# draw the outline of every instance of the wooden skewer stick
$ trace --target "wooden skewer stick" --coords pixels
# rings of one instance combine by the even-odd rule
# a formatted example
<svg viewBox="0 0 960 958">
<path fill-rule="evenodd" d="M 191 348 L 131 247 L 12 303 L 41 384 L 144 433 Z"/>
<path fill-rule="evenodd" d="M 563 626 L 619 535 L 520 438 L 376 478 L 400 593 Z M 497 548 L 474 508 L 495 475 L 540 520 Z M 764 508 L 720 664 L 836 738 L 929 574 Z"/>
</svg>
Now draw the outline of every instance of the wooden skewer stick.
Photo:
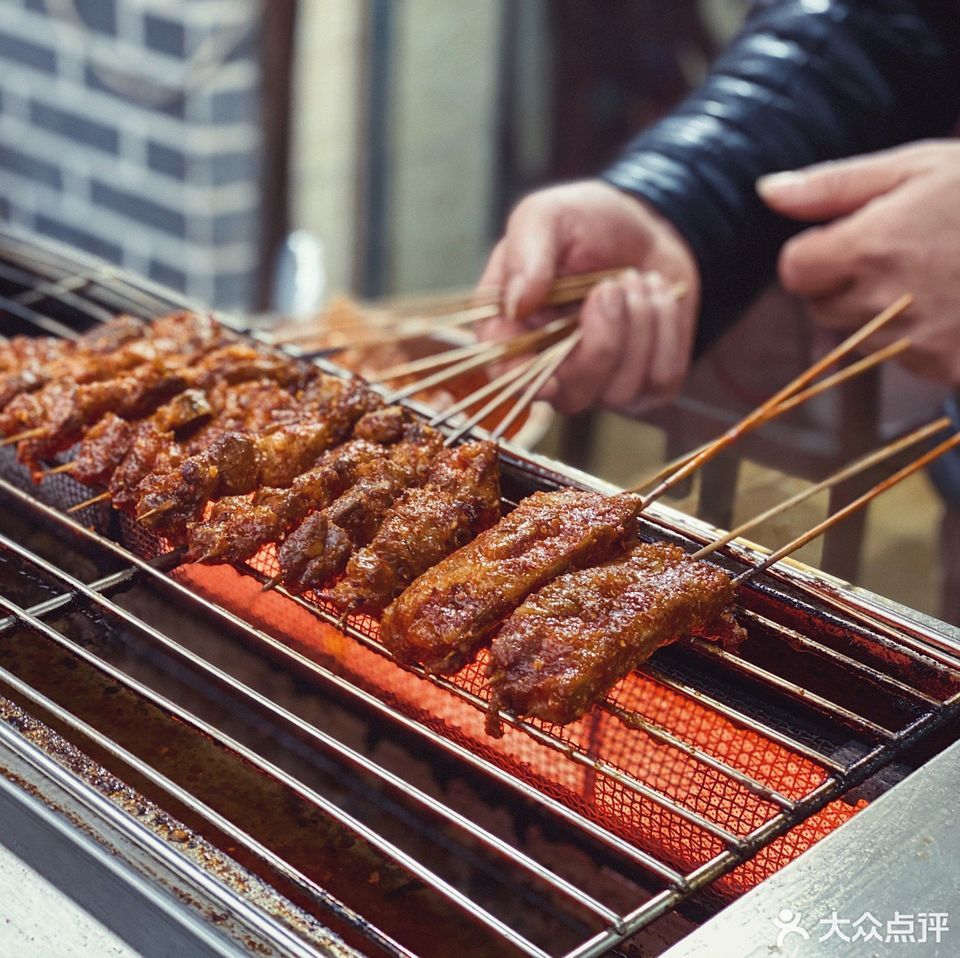
<svg viewBox="0 0 960 958">
<path fill-rule="evenodd" d="M 739 584 L 764 571 L 774 564 L 830 529 L 849 515 L 863 507 L 875 498 L 915 473 L 948 451 L 960 445 L 960 432 L 958 432 L 872 488 L 859 497 L 767 557 L 756 566 L 744 572 L 733 580 L 735 584 Z"/>
<path fill-rule="evenodd" d="M 65 511 L 68 513 L 76 513 L 100 502 L 111 499 L 111 493 L 108 491 L 71 506 Z"/>
<path fill-rule="evenodd" d="M 736 528 L 724 534 L 692 555 L 693 559 L 699 559 L 721 548 L 757 526 L 820 493 L 833 487 L 890 458 L 908 447 L 931 437 L 951 427 L 951 419 L 944 416 L 858 459 L 827 478 L 805 489 L 748 520 Z"/>
<path fill-rule="evenodd" d="M 576 317 L 567 317 L 555 320 L 540 329 L 525 333 L 510 340 L 494 344 L 491 349 L 416 382 L 407 385 L 393 392 L 386 397 L 386 402 L 391 403 L 437 385 L 470 370 L 489 363 L 514 357 L 549 346 L 561 339 L 575 327 L 577 321 Z"/>
<path fill-rule="evenodd" d="M 771 410 L 809 384 L 824 371 L 905 310 L 913 301 L 911 294 L 905 294 L 840 344 L 781 389 L 747 416 L 690 459 L 681 467 L 661 481 L 644 499 L 644 506 L 648 505 L 744 435 L 762 423 Z"/>
<path fill-rule="evenodd" d="M 268 337 L 270 342 L 277 344 L 289 344 L 319 341 L 330 332 L 345 333 L 383 333 L 393 325 L 403 328 L 402 338 L 427 334 L 435 327 L 462 325 L 499 315 L 502 310 L 502 289 L 490 288 L 452 297 L 441 296 L 406 305 L 387 306 L 383 313 L 383 321 L 375 323 L 354 322 L 326 325 L 311 329 L 298 329 L 285 334 L 281 332 Z M 617 268 L 563 275 L 555 280 L 545 304 L 554 306 L 568 304 L 583 299 L 595 285 L 605 278 L 618 275 L 625 269 Z M 397 334 L 365 341 L 361 338 L 348 346 L 334 346 L 337 350 L 398 341 Z M 412 325 L 422 320 L 420 327 Z"/>
<path fill-rule="evenodd" d="M 855 377 L 881 363 L 905 351 L 910 345 L 910 338 L 904 337 L 872 353 L 849 365 L 787 399 L 772 409 L 760 424 L 764 424 L 801 405 L 813 397 Z M 671 474 L 696 456 L 710 447 L 711 443 L 705 443 L 696 449 L 673 460 L 635 486 L 631 491 L 638 492 L 652 485 Z"/>
<path fill-rule="evenodd" d="M 169 511 L 175 507 L 176 503 L 173 501 L 166 501 L 158 506 L 136 516 L 137 522 L 142 522 L 158 514 L 161 514 Z"/>
<path fill-rule="evenodd" d="M 535 355 L 515 366 L 435 415 L 429 421 L 429 425 L 436 426 L 443 424 L 459 413 L 467 409 L 508 385 L 521 376 L 538 362 L 539 357 Z"/>
<path fill-rule="evenodd" d="M 551 378 L 582 338 L 582 330 L 577 330 L 567 339 L 551 348 L 546 355 L 550 358 L 543 366 L 512 409 L 491 434 L 491 438 L 496 442 L 502 437 L 517 418 L 531 404 L 546 382 Z"/>
<path fill-rule="evenodd" d="M 24 441 L 44 435 L 47 431 L 46 427 L 33 428 L 3 439 L 0 443 L 0 447 L 14 444 L 19 442 Z"/>
<path fill-rule="evenodd" d="M 59 474 L 72 471 L 75 467 L 75 461 L 69 461 L 56 467 L 45 470 L 40 473 L 40 478 L 42 479 Z"/>
<path fill-rule="evenodd" d="M 554 351 L 566 345 L 566 340 L 551 347 L 538 356 L 534 357 L 534 361 L 527 365 L 521 376 L 516 377 L 515 381 L 495 396 L 454 431 L 445 441 L 445 445 L 451 446 L 462 436 L 523 388 L 535 380 L 542 374 L 542 370 L 549 367 L 553 359 Z M 508 415 L 507 419 L 512 422 L 514 417 Z M 502 432 L 498 432 L 494 438 L 498 439 Z M 575 332 L 568 340 L 577 335 Z"/>
<path fill-rule="evenodd" d="M 402 363 L 378 372 L 368 381 L 379 383 L 430 370 L 491 350 L 497 345 L 492 342 L 477 342 L 469 345 L 445 351 L 441 353 Z"/>
</svg>

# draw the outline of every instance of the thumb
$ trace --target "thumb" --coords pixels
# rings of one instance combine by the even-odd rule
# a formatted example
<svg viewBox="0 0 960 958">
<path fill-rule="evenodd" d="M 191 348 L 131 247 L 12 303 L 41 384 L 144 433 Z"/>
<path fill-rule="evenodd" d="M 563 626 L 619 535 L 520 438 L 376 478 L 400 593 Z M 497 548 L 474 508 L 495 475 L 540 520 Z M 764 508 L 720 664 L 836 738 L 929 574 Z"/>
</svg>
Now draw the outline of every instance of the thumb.
<svg viewBox="0 0 960 958">
<path fill-rule="evenodd" d="M 757 191 L 770 208 L 776 212 L 800 220 L 825 220 L 853 213 L 871 200 L 895 189 L 909 177 L 911 172 L 902 154 L 887 151 L 868 156 L 820 164 L 803 169 L 764 176 L 757 181 Z"/>
<path fill-rule="evenodd" d="M 542 306 L 548 296 L 556 274 L 561 225 L 560 219 L 551 208 L 543 206 L 533 198 L 520 204 L 511 216 L 503 242 L 504 303 L 506 316 L 511 320 L 524 318 Z"/>
</svg>

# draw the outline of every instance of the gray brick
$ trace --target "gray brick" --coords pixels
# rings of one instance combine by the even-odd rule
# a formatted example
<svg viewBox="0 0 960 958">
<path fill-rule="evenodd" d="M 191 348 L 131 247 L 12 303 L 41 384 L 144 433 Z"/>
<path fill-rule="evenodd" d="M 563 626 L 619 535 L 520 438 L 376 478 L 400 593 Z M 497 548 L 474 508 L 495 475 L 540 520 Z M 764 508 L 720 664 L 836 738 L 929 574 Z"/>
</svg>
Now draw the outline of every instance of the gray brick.
<svg viewBox="0 0 960 958">
<path fill-rule="evenodd" d="M 259 97 L 254 90 L 240 88 L 213 93 L 211 101 L 211 115 L 214 123 L 236 123 L 257 121 L 259 113 L 260 105 Z"/>
<path fill-rule="evenodd" d="M 103 33 L 116 34 L 117 30 L 115 0 L 73 0 L 76 6 L 79 15 L 88 28 Z"/>
<path fill-rule="evenodd" d="M 119 135 L 116 129 L 74 113 L 34 101 L 30 107 L 30 117 L 35 124 L 49 131 L 59 134 L 72 141 L 80 143 L 114 154 L 119 151 Z"/>
<path fill-rule="evenodd" d="M 214 284 L 214 301 L 211 305 L 223 309 L 247 309 L 252 307 L 254 292 L 254 277 L 250 272 L 221 274 L 216 276 Z"/>
<path fill-rule="evenodd" d="M 156 282 L 181 292 L 186 292 L 188 277 L 183 271 L 170 266 L 160 260 L 151 260 L 148 269 L 148 277 Z"/>
<path fill-rule="evenodd" d="M 147 14 L 144 18 L 144 37 L 147 47 L 162 53 L 182 58 L 186 55 L 186 37 L 184 25 L 172 19 Z"/>
<path fill-rule="evenodd" d="M 218 245 L 232 243 L 249 242 L 256 234 L 258 223 L 258 217 L 256 211 L 247 211 L 218 214 L 213 219 L 213 242 Z"/>
<path fill-rule="evenodd" d="M 154 141 L 147 141 L 147 161 L 150 168 L 158 172 L 180 180 L 185 180 L 187 171 L 187 158 L 183 151 L 176 150 Z"/>
<path fill-rule="evenodd" d="M 84 71 L 86 85 L 91 89 L 112 97 L 124 103 L 135 106 L 147 112 L 156 111 L 177 119 L 183 119 L 185 115 L 185 103 L 184 96 L 179 93 L 171 98 L 155 105 L 148 105 L 134 96 L 129 96 L 102 81 L 93 69 L 87 66 Z"/>
<path fill-rule="evenodd" d="M 62 177 L 60 169 L 50 163 L 25 154 L 8 145 L 0 144 L 0 169 L 5 169 L 38 183 L 57 189 L 62 188 Z"/>
<path fill-rule="evenodd" d="M 56 53 L 51 47 L 0 33 L 0 61 L 7 59 L 12 60 L 20 64 L 48 73 L 53 74 L 57 68 L 57 60 Z"/>
<path fill-rule="evenodd" d="M 179 237 L 184 237 L 186 233 L 186 216 L 182 211 L 173 209 L 136 194 L 117 189 L 99 180 L 94 179 L 91 186 L 91 195 L 94 203 L 105 207 L 120 215 Z"/>
<path fill-rule="evenodd" d="M 211 159 L 211 180 L 216 185 L 223 185 L 241 182 L 252 182 L 257 180 L 259 176 L 259 154 L 255 151 L 234 151 L 215 154 Z"/>
<path fill-rule="evenodd" d="M 43 215 L 38 215 L 35 220 L 35 227 L 37 231 L 74 247 L 112 262 L 120 263 L 122 259 L 122 250 L 118 245 L 94 234 L 74 227 Z"/>
</svg>

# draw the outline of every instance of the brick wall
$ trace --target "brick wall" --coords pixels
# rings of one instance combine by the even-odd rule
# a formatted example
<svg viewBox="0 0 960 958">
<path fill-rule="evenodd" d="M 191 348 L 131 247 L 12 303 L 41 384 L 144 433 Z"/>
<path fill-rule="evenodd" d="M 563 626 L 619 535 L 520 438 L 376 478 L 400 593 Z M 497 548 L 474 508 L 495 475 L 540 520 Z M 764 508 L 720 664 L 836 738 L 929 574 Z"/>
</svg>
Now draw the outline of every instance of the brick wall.
<svg viewBox="0 0 960 958">
<path fill-rule="evenodd" d="M 242 308 L 253 304 L 258 267 L 263 137 L 261 128 L 260 7 L 258 0 L 0 0 L 0 215 L 18 225 L 55 237 L 183 291 L 199 301 L 223 308 Z"/>
</svg>

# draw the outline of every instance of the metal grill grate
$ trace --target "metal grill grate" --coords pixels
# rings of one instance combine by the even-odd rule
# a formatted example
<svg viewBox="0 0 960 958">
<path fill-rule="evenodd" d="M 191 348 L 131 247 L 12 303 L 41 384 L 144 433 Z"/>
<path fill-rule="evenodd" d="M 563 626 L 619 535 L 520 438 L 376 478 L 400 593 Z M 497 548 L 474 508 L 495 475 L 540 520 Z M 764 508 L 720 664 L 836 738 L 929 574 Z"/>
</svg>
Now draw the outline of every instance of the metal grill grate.
<svg viewBox="0 0 960 958">
<path fill-rule="evenodd" d="M 449 680 L 398 667 L 378 641 L 375 621 L 357 616 L 342 627 L 314 598 L 260 593 L 258 583 L 274 572 L 269 548 L 255 558 L 246 577 L 220 567 L 181 566 L 162 541 L 100 504 L 71 519 L 62 510 L 90 493 L 63 474 L 34 486 L 6 450 L 0 463 L 0 497 L 5 505 L 90 554 L 96 575 L 80 577 L 16 539 L 0 534 L 0 569 L 43 587 L 1 599 L 0 642 L 24 633 L 50 643 L 282 786 L 520 955 L 583 957 L 601 955 L 703 891 L 726 901 L 770 874 L 848 818 L 867 800 L 837 801 L 960 713 L 960 651 L 941 635 L 895 619 L 882 623 L 877 609 L 843 595 L 838 603 L 810 593 L 798 576 L 770 577 L 743 592 L 738 615 L 750 638 L 736 655 L 697 639 L 658 653 L 642 672 L 628 677 L 594 713 L 566 729 L 504 716 L 508 728 L 504 740 L 488 740 L 482 731 L 486 702 L 482 660 Z M 632 899 L 570 878 L 563 867 L 465 814 L 445 798 L 297 714 L 233 673 L 229 660 L 214 660 L 125 606 L 117 595 L 138 582 L 186 616 L 210 622 L 309 680 L 312 688 L 350 704 L 527 807 L 630 884 Z M 449 860 L 422 860 L 390 836 L 215 723 L 206 720 L 194 696 L 154 689 L 126 659 L 76 642 L 61 621 L 69 612 L 121 633 L 135 646 L 166 657 L 236 712 L 252 712 L 405 803 L 423 834 L 442 822 Z M 0 306 L 10 331 L 70 335 L 121 310 L 146 318 L 186 305 L 165 291 L 55 247 L 39 246 L 28 238 L 0 232 Z M 385 954 L 409 954 L 406 945 L 338 900 L 318 882 L 165 773 L 2 666 L 0 686 L 41 708 L 296 885 L 320 913 L 335 916 Z M 459 857 L 505 870 L 545 921 L 528 932 L 473 883 L 455 880 Z M 583 478 L 509 452 L 505 457 L 506 490 L 510 496 Z M 700 531 L 666 518 L 649 519 L 644 533 L 691 543 Z"/>
</svg>

